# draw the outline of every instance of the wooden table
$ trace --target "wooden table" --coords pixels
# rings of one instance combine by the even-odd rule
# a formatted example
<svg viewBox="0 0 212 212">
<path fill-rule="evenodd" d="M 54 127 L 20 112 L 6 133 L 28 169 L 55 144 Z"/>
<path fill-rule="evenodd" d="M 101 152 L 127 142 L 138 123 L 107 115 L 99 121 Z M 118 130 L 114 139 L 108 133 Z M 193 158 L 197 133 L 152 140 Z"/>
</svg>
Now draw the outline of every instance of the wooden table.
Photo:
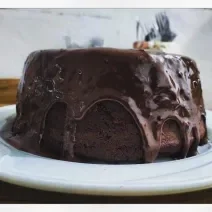
<svg viewBox="0 0 212 212">
<path fill-rule="evenodd" d="M 59 193 L 42 191 L 23 187 L 18 186 L 7 183 L 0 181 L 0 203 L 212 203 L 212 189 L 196 192 L 174 195 L 159 196 L 143 197 L 111 197 L 97 196 L 77 195 L 63 194 Z M 0 106 L 3 106 L 11 104 L 15 104 L 16 100 L 16 92 L 19 79 L 0 79 Z"/>
<path fill-rule="evenodd" d="M 212 189 L 202 191 L 183 194 L 173 195 L 160 196 L 142 197 L 109 197 L 99 196 L 77 195 L 63 194 L 59 193 L 49 192 L 26 188 L 13 185 L 6 183 L 0 181 L 0 203 L 212 203 Z"/>
</svg>

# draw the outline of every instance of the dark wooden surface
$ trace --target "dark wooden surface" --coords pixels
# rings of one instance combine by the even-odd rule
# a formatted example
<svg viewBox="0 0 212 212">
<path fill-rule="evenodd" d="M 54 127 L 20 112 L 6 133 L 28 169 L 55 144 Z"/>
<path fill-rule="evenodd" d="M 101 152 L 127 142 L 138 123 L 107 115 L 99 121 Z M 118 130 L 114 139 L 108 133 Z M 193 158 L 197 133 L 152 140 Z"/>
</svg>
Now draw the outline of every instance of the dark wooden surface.
<svg viewBox="0 0 212 212">
<path fill-rule="evenodd" d="M 171 195 L 162 196 L 140 197 L 117 197 L 99 196 L 77 195 L 65 194 L 59 193 L 42 191 L 18 186 L 6 183 L 0 181 L 0 203 L 196 203 L 212 203 L 212 189 L 196 192 L 187 193 L 183 194 Z"/>
<path fill-rule="evenodd" d="M 0 181 L 0 203 L 212 203 L 212 189 L 201 191 L 182 194 L 162 196 L 140 197 L 117 197 L 99 196 L 77 195 L 63 194 L 59 193 L 49 192 L 32 189 L 18 186 L 7 183 Z M 16 98 L 16 92 L 19 79 L 0 79 L 0 106 L 15 104 Z"/>
</svg>

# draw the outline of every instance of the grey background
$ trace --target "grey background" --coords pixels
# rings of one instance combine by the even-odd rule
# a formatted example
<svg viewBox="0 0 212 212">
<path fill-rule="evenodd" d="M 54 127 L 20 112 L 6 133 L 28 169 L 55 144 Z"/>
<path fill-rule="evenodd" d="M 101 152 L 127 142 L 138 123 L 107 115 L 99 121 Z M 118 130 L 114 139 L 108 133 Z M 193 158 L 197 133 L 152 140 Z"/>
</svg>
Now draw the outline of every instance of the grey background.
<svg viewBox="0 0 212 212">
<path fill-rule="evenodd" d="M 108 9 L 18 9 L 12 10 L 4 9 L 0 9 L 0 34 L 1 62 L 0 77 L 20 77 L 25 59 L 30 52 L 39 49 L 66 48 L 65 37 L 70 37 L 71 41 L 84 46 L 88 45 L 89 41 L 92 37 L 101 37 L 104 41 L 104 46 L 122 48 L 132 48 L 132 44 L 136 39 L 135 22 L 137 18 L 146 25 L 155 23 L 154 15 L 161 11 L 166 11 L 171 23 L 171 28 L 177 33 L 177 37 L 173 44 L 168 46 L 166 51 L 176 53 L 187 55 L 195 59 L 201 72 L 201 77 L 206 107 L 212 108 L 212 96 L 210 91 L 212 84 L 212 61 L 211 56 L 212 50 L 212 11 L 200 9 Z"/>
</svg>

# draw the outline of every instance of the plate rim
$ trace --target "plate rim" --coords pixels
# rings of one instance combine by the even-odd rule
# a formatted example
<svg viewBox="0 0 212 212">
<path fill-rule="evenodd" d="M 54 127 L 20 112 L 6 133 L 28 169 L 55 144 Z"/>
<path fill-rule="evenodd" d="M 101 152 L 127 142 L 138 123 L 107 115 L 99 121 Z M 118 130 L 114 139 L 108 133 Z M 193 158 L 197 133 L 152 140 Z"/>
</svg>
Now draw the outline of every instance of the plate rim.
<svg viewBox="0 0 212 212">
<path fill-rule="evenodd" d="M 172 183 L 168 182 L 165 187 L 159 183 L 159 184 L 144 185 L 140 186 L 136 183 L 125 186 L 126 185 L 117 186 L 116 184 L 112 184 L 109 186 L 99 184 L 93 185 L 78 183 L 80 184 L 74 183 L 71 184 L 66 182 L 57 182 L 55 187 L 55 181 L 40 179 L 39 180 L 35 177 L 17 174 L 16 175 L 8 170 L 4 168 L 4 165 L 9 159 L 6 154 L 1 157 L 0 153 L 0 180 L 13 184 L 25 187 L 42 190 L 56 192 L 78 194 L 96 195 L 109 196 L 145 196 L 175 194 L 183 193 L 202 190 L 212 187 L 212 170 L 209 177 L 188 182 L 180 183 Z M 16 149 L 8 144 L 5 144 L 0 138 L 0 148 L 4 146 L 13 152 L 14 151 L 24 154 L 29 155 L 34 158 L 40 158 L 40 160 L 47 160 L 54 161 L 54 159 L 49 159 L 27 153 L 21 151 Z M 15 105 L 10 105 L 8 106 L 4 106 L 0 108 L 0 113 L 6 111 L 10 110 L 12 115 L 15 111 Z M 206 110 L 206 115 L 210 118 L 207 124 L 208 128 L 212 129 L 212 111 Z M 207 162 L 212 166 L 212 150 L 207 153 L 211 155 L 211 160 Z M 145 164 L 138 164 L 135 166 L 142 166 Z M 191 159 L 193 158 L 188 158 L 183 160 Z M 71 163 L 67 162 L 63 161 L 63 163 Z M 134 166 L 136 165 L 126 165 L 129 166 Z M 3 121 L 2 117 L 0 121 Z M 173 160 L 169 162 L 174 162 Z M 124 164 L 120 166 L 125 166 Z"/>
</svg>

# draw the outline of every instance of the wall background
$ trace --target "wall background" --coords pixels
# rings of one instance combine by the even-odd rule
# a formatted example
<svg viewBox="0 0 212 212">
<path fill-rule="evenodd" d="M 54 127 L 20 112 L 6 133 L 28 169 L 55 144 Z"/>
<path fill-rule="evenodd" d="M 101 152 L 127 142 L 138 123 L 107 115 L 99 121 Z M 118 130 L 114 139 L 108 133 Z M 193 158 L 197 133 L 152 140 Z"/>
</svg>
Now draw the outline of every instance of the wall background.
<svg viewBox="0 0 212 212">
<path fill-rule="evenodd" d="M 122 48 L 132 48 L 132 44 L 136 39 L 135 21 L 138 16 L 140 20 L 146 24 L 151 24 L 155 22 L 154 15 L 161 11 L 166 11 L 171 23 L 171 28 L 177 33 L 177 37 L 174 43 L 170 45 L 167 51 L 187 55 L 195 59 L 200 69 L 204 95 L 205 99 L 206 107 L 212 107 L 212 97 L 211 93 L 212 83 L 212 44 L 211 40 L 212 36 L 212 11 L 199 9 L 168 9 L 164 10 L 158 9 L 15 9 L 11 10 L 5 9 L 0 9 L 0 56 L 1 62 L 0 73 L 0 77 L 20 77 L 22 72 L 23 64 L 28 54 L 32 51 L 40 49 L 57 48 L 66 48 L 64 36 L 69 36 L 72 42 L 86 46 L 88 42 L 93 36 L 101 37 L 104 41 L 104 46 Z"/>
</svg>

